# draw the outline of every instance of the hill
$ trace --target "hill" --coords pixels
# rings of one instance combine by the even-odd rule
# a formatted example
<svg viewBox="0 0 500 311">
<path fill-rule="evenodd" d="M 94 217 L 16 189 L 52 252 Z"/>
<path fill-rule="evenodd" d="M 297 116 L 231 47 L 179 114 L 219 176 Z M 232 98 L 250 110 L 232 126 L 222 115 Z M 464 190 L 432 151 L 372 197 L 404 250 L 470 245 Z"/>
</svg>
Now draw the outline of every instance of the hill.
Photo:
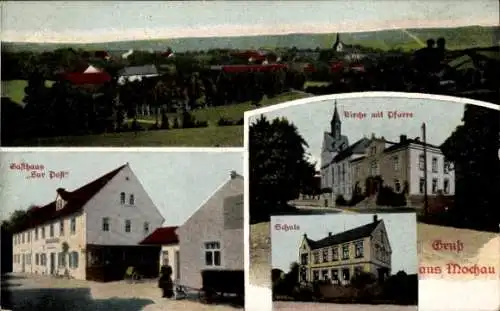
<svg viewBox="0 0 500 311">
<path fill-rule="evenodd" d="M 184 38 L 111 42 L 80 44 L 36 43 L 2 42 L 2 49 L 13 51 L 45 51 L 66 47 L 79 48 L 91 50 L 125 51 L 130 49 L 143 50 L 164 50 L 167 46 L 179 52 L 190 51 L 197 51 L 221 48 L 248 49 L 257 48 L 275 48 L 296 47 L 300 49 L 328 48 L 332 46 L 335 39 L 336 34 L 311 34 L 298 33 L 294 34 L 229 37 Z M 484 47 L 498 44 L 499 38 L 499 27 L 491 26 L 466 26 L 468 27 L 441 28 L 399 29 L 350 33 L 342 33 L 341 37 L 345 44 L 357 44 L 386 50 L 400 48 L 406 50 L 418 49 L 429 38 L 445 37 L 450 49 L 461 49 L 473 47 Z"/>
</svg>

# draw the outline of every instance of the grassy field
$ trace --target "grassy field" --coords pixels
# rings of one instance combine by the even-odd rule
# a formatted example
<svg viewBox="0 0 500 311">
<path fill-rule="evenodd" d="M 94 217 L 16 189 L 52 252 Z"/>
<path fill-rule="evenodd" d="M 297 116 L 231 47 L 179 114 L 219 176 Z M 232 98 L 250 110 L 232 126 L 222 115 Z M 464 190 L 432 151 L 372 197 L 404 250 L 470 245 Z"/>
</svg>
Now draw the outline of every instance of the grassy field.
<svg viewBox="0 0 500 311">
<path fill-rule="evenodd" d="M 159 130 L 153 131 L 144 131 L 136 133 L 131 132 L 123 133 L 114 133 L 94 135 L 41 138 L 32 139 L 27 141 L 17 142 L 15 144 L 21 146 L 72 146 L 131 147 L 171 146 L 182 147 L 239 147 L 243 146 L 243 126 L 228 126 L 220 127 L 215 125 L 221 116 L 233 120 L 238 120 L 243 117 L 245 111 L 255 109 L 249 102 L 236 105 L 210 108 L 198 110 L 194 114 L 198 120 L 205 120 L 209 122 L 209 127 L 204 128 Z M 260 106 L 267 106 L 305 97 L 308 94 L 300 93 L 285 93 L 274 98 L 261 100 Z M 150 120 L 139 120 L 146 127 L 154 122 Z"/>
<path fill-rule="evenodd" d="M 11 80 L 7 81 L 1 81 L 1 96 L 4 97 L 10 97 L 12 101 L 13 101 L 20 104 L 24 98 L 25 94 L 25 88 L 27 85 L 27 81 L 25 80 Z M 46 86 L 51 87 L 54 82 L 52 81 L 46 81 Z"/>
<path fill-rule="evenodd" d="M 243 118 L 245 111 L 256 109 L 257 107 L 249 102 L 225 106 L 212 107 L 196 110 L 192 112 L 197 121 L 207 121 L 210 126 L 216 126 L 220 118 L 224 118 L 233 121 L 237 121 Z M 284 93 L 274 98 L 265 98 L 258 104 L 262 107 L 293 100 L 305 97 L 305 95 L 297 92 L 291 92 L 287 93 Z M 150 115 L 152 116 L 141 117 L 141 122 L 148 123 L 152 123 L 151 121 L 155 120 L 155 115 Z M 176 115 L 174 115 L 169 115 L 170 118 Z"/>
</svg>

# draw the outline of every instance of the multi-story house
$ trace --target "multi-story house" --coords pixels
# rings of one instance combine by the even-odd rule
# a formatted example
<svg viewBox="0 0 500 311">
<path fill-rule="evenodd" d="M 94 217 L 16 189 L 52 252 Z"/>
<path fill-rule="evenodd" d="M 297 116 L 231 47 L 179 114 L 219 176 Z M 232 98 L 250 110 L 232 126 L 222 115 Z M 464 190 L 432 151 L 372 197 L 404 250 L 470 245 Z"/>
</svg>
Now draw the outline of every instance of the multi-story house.
<svg viewBox="0 0 500 311">
<path fill-rule="evenodd" d="M 327 237 L 319 240 L 312 240 L 305 233 L 299 248 L 299 282 L 312 282 L 322 280 L 328 280 L 335 284 L 340 284 L 345 285 L 349 284 L 353 276 L 360 272 L 365 272 L 372 273 L 379 280 L 385 280 L 391 273 L 391 261 L 392 251 L 385 226 L 383 220 L 378 220 L 376 214 L 371 223 L 342 232 L 334 235 L 330 233 Z"/>
<path fill-rule="evenodd" d="M 61 188 L 57 189 L 54 201 L 42 207 L 36 208 L 30 212 L 31 216 L 13 236 L 13 272 L 48 274 L 64 274 L 77 279 L 121 279 L 128 265 L 136 265 L 152 266 L 148 261 L 151 257 L 157 264 L 159 250 L 137 244 L 162 224 L 164 219 L 151 199 L 127 163 L 95 180 L 73 191 L 67 191 Z"/>
<path fill-rule="evenodd" d="M 401 135 L 399 142 L 384 146 L 380 143 L 375 143 L 368 148 L 369 152 L 366 156 L 360 157 L 351 161 L 353 180 L 364 193 L 365 187 L 365 182 L 368 177 L 380 176 L 382 178 L 384 185 L 391 187 L 395 192 L 399 193 L 406 189 L 411 202 L 417 204 L 423 200 L 425 188 L 424 170 L 427 170 L 427 192 L 429 196 L 435 196 L 440 193 L 444 195 L 453 195 L 455 190 L 455 178 L 452 163 L 448 162 L 445 158 L 439 147 L 430 144 L 426 144 L 427 168 L 424 167 L 424 143 L 417 139 L 408 139 L 406 135 Z"/>
</svg>

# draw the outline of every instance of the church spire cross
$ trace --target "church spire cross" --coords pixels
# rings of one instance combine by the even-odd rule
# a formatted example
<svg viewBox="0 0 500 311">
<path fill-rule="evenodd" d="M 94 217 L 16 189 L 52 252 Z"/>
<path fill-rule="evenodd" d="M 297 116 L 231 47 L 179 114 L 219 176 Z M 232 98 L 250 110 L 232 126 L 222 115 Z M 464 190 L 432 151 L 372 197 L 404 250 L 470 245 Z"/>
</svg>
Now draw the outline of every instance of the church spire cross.
<svg viewBox="0 0 500 311">
<path fill-rule="evenodd" d="M 334 137 L 339 138 L 341 134 L 341 123 L 340 118 L 337 107 L 337 103 L 335 100 L 334 105 L 334 112 L 331 121 L 330 126 L 331 124 L 331 135 Z"/>
</svg>

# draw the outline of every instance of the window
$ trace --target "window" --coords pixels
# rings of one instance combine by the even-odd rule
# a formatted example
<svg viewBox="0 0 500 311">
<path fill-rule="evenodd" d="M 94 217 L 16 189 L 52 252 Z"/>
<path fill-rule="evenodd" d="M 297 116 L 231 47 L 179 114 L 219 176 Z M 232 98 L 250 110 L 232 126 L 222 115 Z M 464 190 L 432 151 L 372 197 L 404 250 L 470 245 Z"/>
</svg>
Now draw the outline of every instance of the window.
<svg viewBox="0 0 500 311">
<path fill-rule="evenodd" d="M 424 154 L 420 154 L 419 157 L 419 168 L 422 172 L 424 170 L 425 164 L 425 159 Z"/>
<path fill-rule="evenodd" d="M 56 210 L 61 210 L 64 206 L 64 202 L 63 200 L 59 198 L 59 199 L 56 200 Z"/>
<path fill-rule="evenodd" d="M 162 261 L 163 265 L 169 265 L 169 252 L 167 251 L 162 251 Z"/>
<path fill-rule="evenodd" d="M 25 233 L 22 233 L 22 242 L 24 245 L 25 241 Z"/>
<path fill-rule="evenodd" d="M 221 266 L 221 249 L 220 242 L 214 241 L 212 242 L 208 242 L 204 243 L 205 249 L 205 265 L 208 266 L 212 267 L 217 266 Z"/>
<path fill-rule="evenodd" d="M 395 192 L 399 193 L 401 190 L 401 184 L 399 180 L 397 179 L 395 179 L 394 182 L 394 186 Z"/>
<path fill-rule="evenodd" d="M 308 255 L 307 253 L 303 253 L 302 255 L 301 253 L 301 265 L 308 265 Z"/>
<path fill-rule="evenodd" d="M 360 266 L 355 266 L 354 269 L 354 274 L 357 275 L 361 274 L 363 272 L 363 268 Z"/>
<path fill-rule="evenodd" d="M 342 181 L 345 181 L 346 167 L 345 162 L 342 166 Z"/>
<path fill-rule="evenodd" d="M 323 256 L 323 262 L 328 262 L 328 249 L 323 249 L 322 256 L 323 254 L 322 258 Z"/>
<path fill-rule="evenodd" d="M 393 167 L 394 171 L 397 171 L 395 172 L 399 171 L 399 158 L 398 156 L 394 156 L 393 159 Z"/>
<path fill-rule="evenodd" d="M 120 202 L 123 206 L 125 203 L 125 194 L 126 193 L 122 192 L 120 194 Z"/>
<path fill-rule="evenodd" d="M 437 178 L 433 178 L 432 181 L 432 193 L 435 194 L 437 193 L 438 187 L 438 180 Z"/>
<path fill-rule="evenodd" d="M 359 166 L 356 166 L 355 169 L 355 174 L 357 178 L 360 174 L 360 170 Z"/>
<path fill-rule="evenodd" d="M 333 283 L 338 283 L 339 277 L 338 273 L 338 269 L 331 269 L 331 279 L 335 282 Z"/>
<path fill-rule="evenodd" d="M 320 271 L 317 270 L 313 271 L 313 279 L 314 281 L 318 281 L 319 279 L 319 272 Z"/>
<path fill-rule="evenodd" d="M 373 155 L 376 154 L 376 146 L 372 146 L 370 149 L 370 153 Z"/>
<path fill-rule="evenodd" d="M 322 279 L 325 280 L 329 280 L 329 276 L 328 271 L 329 270 L 325 269 L 321 271 Z"/>
<path fill-rule="evenodd" d="M 109 219 L 108 217 L 104 217 L 103 219 L 102 217 L 102 231 L 104 231 L 108 232 L 110 229 L 109 223 Z"/>
<path fill-rule="evenodd" d="M 39 260 L 39 255 L 37 252 L 35 255 L 35 265 L 39 265 L 40 261 Z"/>
<path fill-rule="evenodd" d="M 435 157 L 433 157 L 432 160 L 432 171 L 433 173 L 437 173 L 438 171 L 438 159 Z"/>
<path fill-rule="evenodd" d="M 35 232 L 34 230 L 35 236 L 35 240 L 38 240 L 38 228 L 35 228 Z"/>
<path fill-rule="evenodd" d="M 448 174 L 451 170 L 451 163 L 449 161 L 445 160 L 443 162 L 443 172 L 444 174 Z"/>
<path fill-rule="evenodd" d="M 135 199 L 133 194 L 130 194 L 129 199 L 129 205 L 134 205 L 135 203 Z"/>
<path fill-rule="evenodd" d="M 74 269 L 77 268 L 78 268 L 78 253 L 76 251 L 72 251 L 74 252 L 69 253 L 69 267 Z"/>
<path fill-rule="evenodd" d="M 74 217 L 72 218 L 71 219 L 70 228 L 71 234 L 75 234 L 76 232 L 76 218 Z"/>
<path fill-rule="evenodd" d="M 49 233 L 50 237 L 54 237 L 54 225 L 52 222 L 49 226 Z"/>
<path fill-rule="evenodd" d="M 28 231 L 27 234 L 27 242 L 30 243 L 31 239 L 31 231 Z"/>
<path fill-rule="evenodd" d="M 424 178 L 420 178 L 419 181 L 419 191 L 422 195 L 425 191 L 425 180 Z"/>
<path fill-rule="evenodd" d="M 64 229 L 65 231 L 64 224 L 64 220 L 61 220 L 59 224 L 59 227 L 60 231 L 59 229 L 60 233 L 59 231 L 60 236 L 63 236 L 64 234 Z"/>
<path fill-rule="evenodd" d="M 332 261 L 338 261 L 339 259 L 339 253 L 338 248 L 339 247 L 336 246 L 332 247 Z"/>
<path fill-rule="evenodd" d="M 66 267 L 65 253 L 61 252 L 59 253 L 58 254 L 58 267 Z"/>
<path fill-rule="evenodd" d="M 46 254 L 44 253 L 43 252 L 40 256 L 41 264 L 42 266 L 46 266 L 47 262 L 46 264 Z"/>
<path fill-rule="evenodd" d="M 332 166 L 332 184 L 336 183 L 335 182 L 335 168 L 336 167 Z"/>
<path fill-rule="evenodd" d="M 149 222 L 144 222 L 144 226 L 143 227 L 144 233 L 148 233 L 149 231 Z"/>
<path fill-rule="evenodd" d="M 343 254 L 342 259 L 345 260 L 349 259 L 349 246 L 348 244 L 344 244 L 342 247 Z"/>
<path fill-rule="evenodd" d="M 45 227 L 44 225 L 41 229 L 41 235 L 42 239 L 45 239 Z"/>
<path fill-rule="evenodd" d="M 355 243 L 355 257 L 358 258 L 362 258 L 364 256 L 363 241 L 359 241 Z"/>
<path fill-rule="evenodd" d="M 449 194 L 449 179 L 445 178 L 443 182 L 443 190 L 444 194 Z"/>
<path fill-rule="evenodd" d="M 125 232 L 131 232 L 131 221 L 129 220 L 125 220 Z"/>
<path fill-rule="evenodd" d="M 314 265 L 315 264 L 319 264 L 320 262 L 320 258 L 318 250 L 317 252 L 316 250 L 313 254 Z"/>
<path fill-rule="evenodd" d="M 372 176 L 374 176 L 378 175 L 378 165 L 377 161 L 373 161 L 371 162 L 370 171 L 370 175 Z"/>
<path fill-rule="evenodd" d="M 350 279 L 350 270 L 347 268 L 343 269 L 342 270 L 342 279 L 345 281 L 349 281 Z"/>
</svg>

